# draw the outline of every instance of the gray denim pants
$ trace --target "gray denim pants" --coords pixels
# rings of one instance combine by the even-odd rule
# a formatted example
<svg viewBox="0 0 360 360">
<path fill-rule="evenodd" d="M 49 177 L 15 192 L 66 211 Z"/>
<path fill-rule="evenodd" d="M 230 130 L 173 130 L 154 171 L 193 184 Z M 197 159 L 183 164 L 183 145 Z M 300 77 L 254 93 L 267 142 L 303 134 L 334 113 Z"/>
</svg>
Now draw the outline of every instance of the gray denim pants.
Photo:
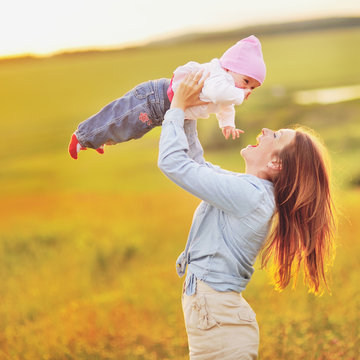
<svg viewBox="0 0 360 360">
<path fill-rule="evenodd" d="M 166 112 L 170 107 L 170 102 L 167 95 L 167 90 L 171 81 L 164 78 L 143 83 L 138 85 L 120 98 L 110 103 L 97 113 L 81 123 L 75 133 L 79 142 L 82 146 L 96 149 L 107 142 L 115 144 L 142 137 L 146 133 L 156 126 L 161 125 Z"/>
</svg>

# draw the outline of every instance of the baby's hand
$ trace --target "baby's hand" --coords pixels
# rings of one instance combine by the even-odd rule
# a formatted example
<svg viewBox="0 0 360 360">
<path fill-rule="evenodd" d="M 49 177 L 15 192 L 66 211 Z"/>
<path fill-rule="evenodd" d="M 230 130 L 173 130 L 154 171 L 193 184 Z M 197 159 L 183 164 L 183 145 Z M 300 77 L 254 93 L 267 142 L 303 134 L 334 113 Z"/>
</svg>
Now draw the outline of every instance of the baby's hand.
<svg viewBox="0 0 360 360">
<path fill-rule="evenodd" d="M 251 94 L 253 92 L 249 89 L 244 89 L 244 100 L 247 100 Z"/>
<path fill-rule="evenodd" d="M 226 126 L 222 128 L 222 132 L 225 138 L 228 139 L 232 134 L 233 141 L 235 138 L 239 138 L 240 133 L 244 133 L 245 132 L 241 130 L 231 126 Z"/>
</svg>

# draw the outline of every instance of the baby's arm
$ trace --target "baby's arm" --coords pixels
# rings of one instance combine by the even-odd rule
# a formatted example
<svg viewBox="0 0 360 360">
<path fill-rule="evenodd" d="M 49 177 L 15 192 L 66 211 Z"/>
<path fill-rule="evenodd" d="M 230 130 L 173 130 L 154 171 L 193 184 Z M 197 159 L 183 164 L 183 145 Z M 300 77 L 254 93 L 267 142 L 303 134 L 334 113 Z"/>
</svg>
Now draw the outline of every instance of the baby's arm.
<svg viewBox="0 0 360 360">
<path fill-rule="evenodd" d="M 239 138 L 240 133 L 243 133 L 244 131 L 235 128 L 235 110 L 234 105 L 229 105 L 227 106 L 223 106 L 220 112 L 216 114 L 216 115 L 218 119 L 219 125 L 225 138 L 228 139 L 231 135 L 232 139 Z"/>
</svg>

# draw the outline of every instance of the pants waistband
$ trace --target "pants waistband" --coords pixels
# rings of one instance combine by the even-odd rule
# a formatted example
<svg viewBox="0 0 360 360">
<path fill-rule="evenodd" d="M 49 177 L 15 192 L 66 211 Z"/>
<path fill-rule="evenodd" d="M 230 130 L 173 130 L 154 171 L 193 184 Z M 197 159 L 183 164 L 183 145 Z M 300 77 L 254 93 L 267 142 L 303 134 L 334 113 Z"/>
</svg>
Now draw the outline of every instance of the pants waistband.
<svg viewBox="0 0 360 360">
<path fill-rule="evenodd" d="M 171 104 L 169 99 L 168 96 L 167 92 L 170 85 L 170 79 L 164 79 L 165 81 L 163 83 L 163 88 L 162 90 L 163 92 L 164 106 L 167 111 L 169 109 Z"/>
<path fill-rule="evenodd" d="M 225 291 L 227 292 L 218 291 L 214 289 L 203 281 L 197 279 L 196 288 L 196 292 L 199 293 L 204 293 L 221 294 L 225 295 L 226 294 L 235 296 L 240 297 L 242 297 L 242 294 L 234 291 Z"/>
</svg>

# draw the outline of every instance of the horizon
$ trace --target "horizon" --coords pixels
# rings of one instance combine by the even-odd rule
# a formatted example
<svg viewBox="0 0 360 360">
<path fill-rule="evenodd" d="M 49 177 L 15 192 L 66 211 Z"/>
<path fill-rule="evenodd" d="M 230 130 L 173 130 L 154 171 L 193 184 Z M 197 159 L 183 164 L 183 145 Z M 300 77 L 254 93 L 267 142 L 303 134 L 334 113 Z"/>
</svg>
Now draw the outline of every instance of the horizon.
<svg viewBox="0 0 360 360">
<path fill-rule="evenodd" d="M 77 47 L 60 49 L 46 53 L 27 52 L 23 53 L 4 55 L 0 55 L 0 60 L 13 60 L 25 58 L 32 58 L 37 59 L 46 58 L 54 56 L 80 53 L 93 52 L 119 51 L 151 45 L 150 44 L 178 38 L 183 36 L 200 34 L 202 35 L 223 33 L 255 27 L 279 25 L 286 25 L 305 22 L 318 21 L 336 19 L 360 19 L 360 14 L 356 16 L 352 15 L 317 17 L 310 17 L 302 19 L 298 19 L 285 21 L 265 22 L 258 23 L 241 27 L 227 27 L 216 30 L 209 29 L 180 31 L 165 35 L 163 34 L 146 39 L 132 42 L 128 42 L 111 45 L 97 45 L 86 47 Z"/>
<path fill-rule="evenodd" d="M 223 0 L 221 6 L 202 0 L 196 2 L 185 0 L 176 10 L 176 19 L 173 15 L 175 9 L 168 0 L 154 0 L 151 4 L 144 0 L 135 0 L 122 5 L 117 0 L 105 0 L 101 4 L 95 0 L 67 0 L 48 2 L 44 0 L 34 0 L 30 3 L 24 0 L 17 0 L 5 5 L 0 24 L 0 31 L 7 36 L 1 40 L 0 55 L 1 59 L 31 56 L 36 57 L 52 56 L 59 53 L 95 50 L 107 50 L 141 46 L 152 42 L 194 33 L 206 33 L 221 32 L 253 26 L 340 17 L 360 17 L 360 2 L 353 0 L 344 0 L 339 4 L 337 0 L 305 0 L 297 5 L 296 10 L 285 0 L 279 0 L 272 5 L 265 0 L 255 0 L 250 3 L 244 3 L 237 0 Z M 23 11 L 19 13 L 19 5 Z"/>
</svg>

